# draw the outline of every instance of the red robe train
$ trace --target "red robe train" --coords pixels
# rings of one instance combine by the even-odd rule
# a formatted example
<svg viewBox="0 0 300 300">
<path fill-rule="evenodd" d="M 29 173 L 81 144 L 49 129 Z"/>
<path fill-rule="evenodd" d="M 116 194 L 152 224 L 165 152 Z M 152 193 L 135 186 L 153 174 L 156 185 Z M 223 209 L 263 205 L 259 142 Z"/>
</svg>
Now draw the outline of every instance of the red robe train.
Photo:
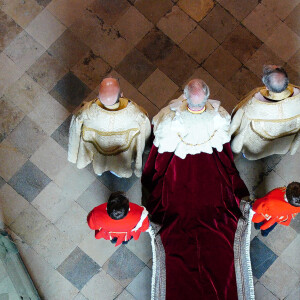
<svg viewBox="0 0 300 300">
<path fill-rule="evenodd" d="M 238 219 L 242 216 L 239 208 L 240 198 L 250 195 L 234 164 L 233 157 L 229 143 L 226 143 L 222 152 L 214 150 L 212 154 L 203 153 L 194 155 L 188 154 L 184 160 L 169 152 L 158 154 L 158 149 L 153 145 L 143 172 L 142 183 L 150 193 L 146 208 L 152 216 L 152 220 L 161 225 L 160 235 L 165 251 L 166 275 L 166 300 L 179 300 L 183 299 L 194 300 L 237 300 L 237 290 L 234 265 L 234 256 L 233 245 Z"/>
</svg>

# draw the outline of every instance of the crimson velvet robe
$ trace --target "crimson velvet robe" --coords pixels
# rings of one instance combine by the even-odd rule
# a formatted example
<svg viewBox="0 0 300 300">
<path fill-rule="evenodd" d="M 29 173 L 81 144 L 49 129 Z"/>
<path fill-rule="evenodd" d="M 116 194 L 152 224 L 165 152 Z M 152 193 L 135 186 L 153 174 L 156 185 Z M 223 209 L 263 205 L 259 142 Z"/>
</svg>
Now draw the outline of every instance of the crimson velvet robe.
<svg viewBox="0 0 300 300">
<path fill-rule="evenodd" d="M 228 142 L 221 153 L 214 149 L 212 154 L 202 153 L 194 155 L 188 154 L 184 160 L 169 152 L 158 153 L 158 149 L 153 145 L 142 175 L 142 183 L 150 193 L 146 208 L 152 216 L 152 221 L 161 225 L 160 235 L 165 251 L 166 277 L 166 300 L 178 300 L 182 299 L 189 300 L 237 300 L 237 290 L 234 265 L 234 256 L 233 245 L 238 219 L 242 216 L 239 207 L 241 198 L 250 195 L 235 166 L 231 149 Z"/>
</svg>

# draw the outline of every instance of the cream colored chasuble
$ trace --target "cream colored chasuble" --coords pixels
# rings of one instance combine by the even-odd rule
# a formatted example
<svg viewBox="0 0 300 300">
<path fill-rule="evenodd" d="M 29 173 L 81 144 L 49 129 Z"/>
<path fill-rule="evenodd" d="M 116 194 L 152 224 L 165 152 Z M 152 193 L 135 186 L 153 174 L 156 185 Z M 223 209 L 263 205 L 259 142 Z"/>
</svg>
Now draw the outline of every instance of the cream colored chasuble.
<svg viewBox="0 0 300 300">
<path fill-rule="evenodd" d="M 70 129 L 68 156 L 68 160 L 76 164 L 79 169 L 83 168 L 92 162 L 95 173 L 99 175 L 106 171 L 111 171 L 121 177 L 130 177 L 134 171 L 136 176 L 141 177 L 142 157 L 146 140 L 150 135 L 151 129 L 149 120 L 144 110 L 135 103 L 125 98 L 121 98 L 119 107 L 115 109 L 109 109 L 103 106 L 100 101 L 96 99 L 84 105 L 78 113 L 72 117 Z"/>
<path fill-rule="evenodd" d="M 258 88 L 254 90 L 243 100 L 237 105 L 233 111 L 230 132 L 232 136 L 231 146 L 234 153 L 238 153 L 243 152 L 246 157 L 251 160 L 258 159 L 275 154 L 286 154 L 289 150 L 292 155 L 297 151 L 300 143 L 300 138 L 299 134 L 300 126 L 300 92 L 299 87 L 290 84 L 287 89 L 281 93 L 271 93 L 264 88 Z M 268 98 L 274 100 L 276 101 L 268 101 Z M 263 96 L 266 100 L 262 101 Z"/>
</svg>

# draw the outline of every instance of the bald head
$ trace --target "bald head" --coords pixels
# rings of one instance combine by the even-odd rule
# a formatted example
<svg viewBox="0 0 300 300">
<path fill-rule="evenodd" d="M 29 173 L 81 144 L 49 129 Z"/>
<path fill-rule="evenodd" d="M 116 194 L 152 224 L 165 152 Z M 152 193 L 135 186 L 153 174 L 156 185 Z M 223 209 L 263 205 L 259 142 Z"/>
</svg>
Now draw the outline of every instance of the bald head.
<svg viewBox="0 0 300 300">
<path fill-rule="evenodd" d="M 199 108 L 199 109 L 203 108 L 208 98 L 210 93 L 209 88 L 205 82 L 203 80 L 199 79 L 193 79 L 185 86 L 184 90 L 184 94 L 187 100 L 189 107 L 195 109 Z"/>
<path fill-rule="evenodd" d="M 289 81 L 288 76 L 286 72 L 282 67 L 274 65 L 265 65 L 263 68 L 263 75 L 262 80 L 265 85 L 269 91 L 276 93 L 279 93 L 283 91 L 287 88 Z"/>
<path fill-rule="evenodd" d="M 100 84 L 99 93 L 99 99 L 101 103 L 107 106 L 109 106 L 115 104 L 118 100 L 120 96 L 120 86 L 118 80 L 113 78 L 104 78 Z"/>
</svg>

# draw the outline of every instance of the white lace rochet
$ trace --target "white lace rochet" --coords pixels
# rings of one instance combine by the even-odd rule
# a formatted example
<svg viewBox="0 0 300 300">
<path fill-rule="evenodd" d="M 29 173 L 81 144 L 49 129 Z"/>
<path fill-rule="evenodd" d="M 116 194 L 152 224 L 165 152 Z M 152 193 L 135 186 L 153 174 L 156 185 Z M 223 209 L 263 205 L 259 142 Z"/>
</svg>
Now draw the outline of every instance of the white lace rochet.
<svg viewBox="0 0 300 300">
<path fill-rule="evenodd" d="M 154 144 L 158 149 L 158 153 L 170 152 L 174 152 L 175 155 L 183 159 L 185 158 L 187 154 L 198 154 L 202 152 L 211 154 L 214 148 L 219 152 L 223 150 L 223 144 L 224 144 L 230 141 L 229 131 L 230 121 L 230 117 L 224 108 L 220 106 L 220 101 L 214 100 L 208 100 L 206 104 L 206 111 L 200 114 L 193 114 L 187 110 L 187 103 L 182 96 L 181 97 L 170 102 L 168 106 L 164 108 L 153 118 L 154 132 L 155 137 Z"/>
</svg>

